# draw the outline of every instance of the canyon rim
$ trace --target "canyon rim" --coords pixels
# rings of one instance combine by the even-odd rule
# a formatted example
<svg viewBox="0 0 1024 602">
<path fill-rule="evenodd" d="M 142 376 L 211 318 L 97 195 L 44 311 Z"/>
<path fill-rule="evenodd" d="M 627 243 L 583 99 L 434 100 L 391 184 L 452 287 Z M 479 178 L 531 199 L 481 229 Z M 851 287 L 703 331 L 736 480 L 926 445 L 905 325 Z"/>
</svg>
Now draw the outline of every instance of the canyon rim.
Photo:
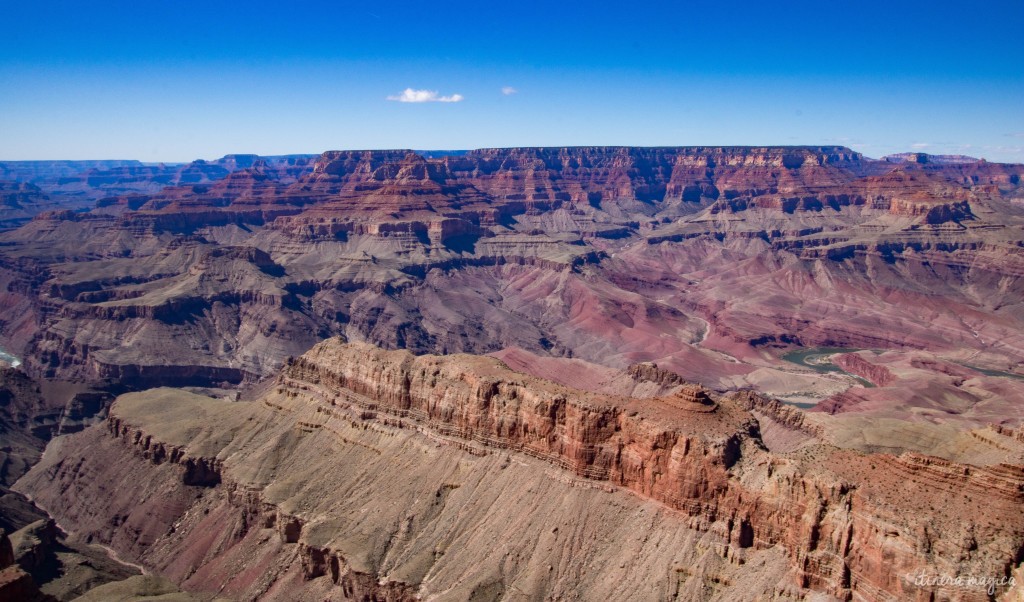
<svg viewBox="0 0 1024 602">
<path fill-rule="evenodd" d="M 332 151 L 313 156 L 239 157 L 139 171 L 131 165 L 89 166 L 81 177 L 47 174 L 61 166 L 36 164 L 37 184 L 9 187 L 30 218 L 0 234 L 4 350 L 11 365 L 4 374 L 5 590 L 40 597 L 171 595 L 191 599 L 706 599 L 971 600 L 1013 595 L 1024 548 L 1024 440 L 1020 423 L 1024 255 L 1024 166 L 919 155 L 872 160 L 844 147 L 568 147 L 488 149 L 436 156 L 412 151 Z M 95 198 L 89 210 L 48 209 L 62 194 Z"/>
<path fill-rule="evenodd" d="M 3 2 L 0 42 L 0 602 L 1024 602 L 1024 35 L 1024 1 L 845 2 L 640 2 L 484 2 L 152 2 Z"/>
</svg>

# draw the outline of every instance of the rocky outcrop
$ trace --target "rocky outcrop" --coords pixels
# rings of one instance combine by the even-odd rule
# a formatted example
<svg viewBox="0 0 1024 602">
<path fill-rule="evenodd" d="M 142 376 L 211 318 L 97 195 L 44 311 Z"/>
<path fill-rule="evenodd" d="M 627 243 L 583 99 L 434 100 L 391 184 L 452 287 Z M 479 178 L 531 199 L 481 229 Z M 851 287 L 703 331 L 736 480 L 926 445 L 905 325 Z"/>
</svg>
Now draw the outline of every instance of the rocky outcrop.
<svg viewBox="0 0 1024 602">
<path fill-rule="evenodd" d="M 685 380 L 680 376 L 673 372 L 659 368 L 656 363 L 650 362 L 636 364 L 630 365 L 627 369 L 627 373 L 634 379 L 638 381 L 644 381 L 657 383 L 664 386 L 672 386 L 684 384 Z"/>
<path fill-rule="evenodd" d="M 687 528 L 720 540 L 719 557 L 737 564 L 780 547 L 785 550 L 787 582 L 794 591 L 819 591 L 841 599 L 985 599 L 985 592 L 919 586 L 906 576 L 918 573 L 1003 575 L 1014 569 L 1024 542 L 1024 527 L 1017 509 L 1024 500 L 1024 467 L 1007 465 L 971 466 L 918 454 L 866 454 L 817 445 L 789 455 L 766 451 L 755 415 L 766 416 L 788 428 L 813 433 L 796 412 L 748 393 L 722 396 L 691 386 L 665 397 L 642 400 L 588 393 L 512 372 L 492 358 L 419 356 L 330 340 L 290 363 L 261 401 L 238 404 L 184 396 L 169 404 L 173 392 L 124 398 L 112 411 L 106 430 L 117 444 L 87 444 L 140 459 L 137 469 L 177 475 L 178 487 L 206 490 L 204 506 L 245 518 L 227 541 L 266 542 L 259 529 L 273 529 L 282 545 L 294 546 L 299 583 L 327 583 L 346 592 L 400 600 L 422 592 L 425 577 L 387 578 L 374 567 L 379 561 L 359 560 L 372 548 L 352 547 L 352 533 L 332 527 L 340 518 L 327 508 L 279 488 L 291 478 L 258 465 L 274 453 L 274 466 L 334 462 L 330 456 L 315 460 L 304 454 L 337 445 L 338 460 L 353 452 L 397 464 L 392 478 L 421 464 L 410 438 L 447 445 L 457 457 L 476 458 L 488 465 L 505 457 L 534 458 L 591 483 L 603 483 L 661 503 L 678 512 Z M 163 515 L 168 524 L 178 520 L 182 534 L 156 538 L 144 548 L 112 535 L 110 509 L 79 523 L 89 532 L 159 566 L 170 567 L 167 555 L 199 534 L 175 517 L 203 516 L 183 509 Z M 90 487 L 69 470 L 74 456 L 41 464 L 21 486 L 48 503 L 61 499 L 53 488 L 75 487 L 90 501 Z M 214 559 L 193 559 L 194 587 L 211 582 Z M 73 505 L 55 512 L 77 515 L 83 510 Z M 83 432 L 83 444 L 103 435 Z M 197 499 L 183 490 L 174 499 Z M 182 417 L 192 414 L 200 417 L 195 425 Z M 442 484 L 435 497 L 450 495 Z M 131 497 L 111 503 L 132 505 Z M 222 524 L 237 524 L 218 513 Z M 259 441 L 279 441 L 269 448 Z M 977 499 L 987 500 L 980 512 Z"/>
<path fill-rule="evenodd" d="M 43 571 L 53 555 L 59 532 L 54 522 L 48 519 L 43 519 L 33 523 L 12 534 L 12 544 L 15 558 L 19 566 L 29 573 Z"/>
<path fill-rule="evenodd" d="M 29 574 L 14 564 L 0 570 L 0 593 L 5 599 L 29 602 L 40 601 L 50 602 L 55 599 L 41 593 Z"/>
<path fill-rule="evenodd" d="M 678 416 L 675 429 L 666 430 L 640 407 L 631 413 L 629 403 L 592 397 L 574 397 L 532 382 L 527 385 L 493 375 L 494 367 L 480 367 L 474 372 L 449 372 L 445 362 L 432 358 L 379 352 L 359 346 L 323 344 L 285 369 L 283 384 L 325 392 L 326 402 L 416 419 L 445 434 L 528 453 L 589 478 L 607 480 L 659 500 L 694 517 L 705 529 L 726 516 L 727 537 L 736 548 L 786 544 L 796 565 L 802 567 L 802 584 L 841 597 L 878 590 L 912 595 L 898 571 L 927 564 L 933 540 L 903 557 L 884 562 L 867 551 L 884 549 L 885 530 L 894 528 L 908 538 L 925 523 L 901 523 L 887 505 L 902 505 L 901 498 L 875 491 L 865 496 L 858 481 L 877 469 L 888 480 L 915 482 L 936 500 L 957 492 L 969 506 L 972 496 L 995 496 L 1012 505 L 1024 501 L 1024 468 L 1007 466 L 994 469 L 968 468 L 944 461 L 910 455 L 869 457 L 827 452 L 821 460 L 833 466 L 839 485 L 791 473 L 766 493 L 750 490 L 729 473 L 747 452 L 756 455 L 756 423 L 746 422 L 726 406 L 716 405 L 710 425 L 696 414 Z M 1024 532 L 1019 524 L 992 557 L 991 574 L 1002 574 L 1013 566 Z M 812 502 L 802 497 L 808 489 L 814 490 L 822 522 L 810 525 L 810 533 L 823 531 L 833 536 L 810 535 L 803 510 Z M 992 534 L 1002 529 L 997 520 L 981 528 Z M 868 519 L 855 508 L 881 513 Z M 777 475 L 778 466 L 767 468 L 764 477 Z M 707 397 L 698 391 L 688 397 Z M 684 409 L 668 400 L 674 410 Z M 692 429 L 702 434 L 686 436 Z"/>
<path fill-rule="evenodd" d="M 540 389 L 531 382 L 508 380 L 483 374 L 451 374 L 443 360 L 423 356 L 417 361 L 404 352 L 387 353 L 360 345 L 341 348 L 328 343 L 295 360 L 284 372 L 284 382 L 309 383 L 327 388 L 333 396 L 345 399 L 348 391 L 363 396 L 351 402 L 364 405 L 367 412 L 381 411 L 422 420 L 446 433 L 503 448 L 509 447 L 546 460 L 584 476 L 630 484 L 648 495 L 661 488 L 675 489 L 685 473 L 673 475 L 669 465 L 646 467 L 623 455 L 624 444 L 617 433 L 625 431 L 641 437 L 667 437 L 663 442 L 643 441 L 637 445 L 676 448 L 709 457 L 710 464 L 728 468 L 739 455 L 740 437 L 723 425 L 721 438 L 708 443 L 650 431 L 614 405 L 615 400 L 595 395 L 572 401 L 564 392 Z M 658 401 L 677 409 L 690 405 L 701 413 L 711 402 L 705 391 L 685 388 L 675 395 Z M 370 354 L 374 361 L 353 363 L 356 355 Z M 650 473 L 668 474 L 660 483 Z M 739 432 L 745 427 L 732 425 Z M 735 420 L 734 415 L 720 419 Z"/>
<path fill-rule="evenodd" d="M 0 180 L 0 230 L 18 227 L 27 222 L 37 214 L 57 208 L 58 203 L 52 200 L 38 187 L 30 183 L 7 181 Z"/>
<path fill-rule="evenodd" d="M 937 225 L 952 221 L 960 221 L 974 218 L 969 205 L 966 201 L 946 203 L 937 203 L 930 201 L 917 201 L 909 199 L 894 199 L 890 206 L 890 212 L 895 215 L 910 217 L 923 217 L 926 224 Z"/>
<path fill-rule="evenodd" d="M 420 352 L 492 352 L 511 345 L 537 353 L 577 357 L 618 368 L 649 361 L 711 387 L 754 385 L 746 359 L 760 350 L 797 345 L 919 349 L 987 346 L 951 316 L 975 311 L 988 316 L 1019 301 L 1018 287 L 994 285 L 1002 275 L 1024 275 L 1016 213 L 999 208 L 1020 189 L 1021 167 L 983 163 L 897 163 L 869 160 L 843 147 L 571 147 L 483 149 L 447 156 L 424 156 L 411 151 L 331 151 L 314 158 L 238 156 L 174 167 L 177 179 L 164 188 L 102 200 L 94 212 L 54 211 L 0 237 L 0 264 L 10 282 L 4 301 L 25 310 L 0 331 L 26 353 L 26 371 L 48 378 L 140 378 L 138 385 L 160 384 L 162 363 L 173 385 L 265 376 L 323 337 L 339 334 Z M 920 304 L 948 317 L 954 337 L 911 319 Z M 185 178 L 187 169 L 213 170 L 215 166 L 226 174 L 203 181 Z M 711 356 L 695 348 L 705 320 L 711 324 L 703 347 L 726 355 Z M 261 259 L 237 254 L 236 249 L 259 251 Z M 119 344 L 130 337 L 135 348 L 127 353 Z M 872 328 L 860 326 L 869 312 Z"/>
<path fill-rule="evenodd" d="M 157 440 L 139 428 L 126 423 L 116 415 L 112 415 L 106 422 L 107 428 L 112 436 L 122 440 L 127 446 L 144 459 L 155 465 L 159 465 L 165 462 L 182 467 L 182 481 L 185 485 L 192 486 L 213 487 L 221 482 L 221 462 L 215 458 L 189 456 L 184 447 L 170 444 Z"/>
<path fill-rule="evenodd" d="M 43 595 L 29 573 L 17 564 L 12 544 L 8 536 L 4 531 L 0 530 L 0 598 L 7 600 L 39 601 L 52 600 L 53 598 Z"/>
<path fill-rule="evenodd" d="M 819 426 L 811 424 L 806 418 L 806 414 L 793 406 L 774 399 L 767 398 L 748 390 L 734 393 L 731 397 L 735 403 L 746 410 L 766 416 L 788 429 L 801 432 L 814 437 L 819 437 L 823 435 L 823 431 Z"/>
<path fill-rule="evenodd" d="M 876 386 L 884 387 L 893 383 L 896 379 L 895 375 L 886 367 L 871 363 L 861 355 L 853 353 L 839 354 L 832 357 L 831 361 L 835 364 L 848 372 L 858 375 Z"/>
<path fill-rule="evenodd" d="M 1003 425 L 993 425 L 992 427 L 998 434 L 1009 437 L 1021 442 L 1024 442 L 1024 429 L 1007 427 Z"/>
</svg>

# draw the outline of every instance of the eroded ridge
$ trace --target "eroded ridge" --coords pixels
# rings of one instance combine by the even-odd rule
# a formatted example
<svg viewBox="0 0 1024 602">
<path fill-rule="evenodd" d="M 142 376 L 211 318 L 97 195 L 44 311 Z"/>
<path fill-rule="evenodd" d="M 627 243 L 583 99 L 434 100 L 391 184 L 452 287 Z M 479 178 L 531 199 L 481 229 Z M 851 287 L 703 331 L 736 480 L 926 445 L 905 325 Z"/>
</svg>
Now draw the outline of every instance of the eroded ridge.
<svg viewBox="0 0 1024 602">
<path fill-rule="evenodd" d="M 426 357 L 331 339 L 289 363 L 268 391 L 256 402 L 218 401 L 169 390 L 125 395 L 114 405 L 105 431 L 92 429 L 69 439 L 102 439 L 105 452 L 134 462 L 96 468 L 106 485 L 122 470 L 161 474 L 183 493 L 173 512 L 164 501 L 144 519 L 160 516 L 170 530 L 143 547 L 124 541 L 113 526 L 144 520 L 135 509 L 114 510 L 100 499 L 83 528 L 193 588 L 213 587 L 240 554 L 287 566 L 266 583 L 234 577 L 226 587 L 242 592 L 271 592 L 291 578 L 307 592 L 339 587 L 346 596 L 362 593 L 393 600 L 454 591 L 474 580 L 467 555 L 487 556 L 479 539 L 511 527 L 493 512 L 500 507 L 518 531 L 504 532 L 503 564 L 489 578 L 503 587 L 532 583 L 536 593 L 557 591 L 592 568 L 579 540 L 539 569 L 514 550 L 574 527 L 600 539 L 621 520 L 606 515 L 611 509 L 658 512 L 662 522 L 645 523 L 646 542 L 676 532 L 681 546 L 673 558 L 650 556 L 651 568 L 671 561 L 702 577 L 667 585 L 657 577 L 657 592 L 697 586 L 715 575 L 732 584 L 720 590 L 724 600 L 742 590 L 782 596 L 818 591 L 840 599 L 986 599 L 984 591 L 918 586 L 909 574 L 1009 576 L 1024 551 L 1024 469 L 1014 465 L 973 466 L 914 453 L 870 454 L 813 443 L 788 454 L 767 451 L 760 432 L 767 423 L 813 435 L 795 414 L 749 392 L 722 395 L 684 384 L 667 396 L 643 400 L 584 392 L 511 371 L 494 358 L 464 355 Z M 20 484 L 45 502 L 68 486 L 90 501 L 82 470 L 69 459 L 45 461 Z M 740 575 L 744 563 L 777 562 L 768 583 L 753 584 Z M 209 542 L 213 528 L 217 546 L 185 563 L 181 554 L 199 539 Z M 415 551 L 432 550 L 426 570 L 413 570 Z M 466 548 L 447 559 L 436 554 L 457 542 Z M 549 565 L 551 574 L 539 582 L 529 576 Z M 399 507 L 365 513 L 392 498 Z M 627 580 L 624 567 L 603 567 Z"/>
</svg>

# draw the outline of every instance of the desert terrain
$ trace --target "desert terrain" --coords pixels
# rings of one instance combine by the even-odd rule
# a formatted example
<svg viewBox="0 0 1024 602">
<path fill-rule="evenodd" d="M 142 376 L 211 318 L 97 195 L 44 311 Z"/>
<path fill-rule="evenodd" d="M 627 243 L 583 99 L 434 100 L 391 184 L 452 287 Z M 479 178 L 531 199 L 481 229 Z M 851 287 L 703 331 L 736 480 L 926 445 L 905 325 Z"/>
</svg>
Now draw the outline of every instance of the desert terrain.
<svg viewBox="0 0 1024 602">
<path fill-rule="evenodd" d="M 477 149 L 464 152 L 330 151 L 315 155 L 236 155 L 184 164 L 121 162 L 0 162 L 0 431 L 1 594 L 29 599 L 98 599 L 507 600 L 1011 600 L 1021 596 L 1024 528 L 1024 165 L 911 153 L 873 160 L 842 146 L 779 147 L 594 147 Z M 931 583 L 921 575 L 981 575 L 1004 580 L 991 589 Z"/>
</svg>

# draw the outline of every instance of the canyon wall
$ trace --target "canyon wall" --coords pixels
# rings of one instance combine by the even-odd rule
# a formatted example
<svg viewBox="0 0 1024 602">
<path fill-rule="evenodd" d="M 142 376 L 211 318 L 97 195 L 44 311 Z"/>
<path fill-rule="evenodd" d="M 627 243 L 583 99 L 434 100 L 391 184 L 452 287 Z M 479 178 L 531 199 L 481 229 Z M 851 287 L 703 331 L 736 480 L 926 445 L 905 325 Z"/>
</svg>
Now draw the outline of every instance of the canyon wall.
<svg viewBox="0 0 1024 602">
<path fill-rule="evenodd" d="M 1020 319 L 1007 309 L 1019 302 L 1024 262 L 1022 216 L 1012 200 L 1020 193 L 1021 166 L 978 163 L 931 164 L 872 161 L 842 147 L 577 147 L 484 149 L 428 159 L 411 151 L 330 151 L 314 158 L 235 156 L 187 168 L 223 170 L 223 174 L 103 199 L 92 212 L 52 211 L 0 237 L 0 296 L 19 313 L 0 319 L 0 336 L 34 377 L 104 381 L 115 378 L 138 385 L 237 382 L 266 376 L 319 340 L 336 335 L 419 352 L 492 352 L 513 346 L 554 356 L 577 357 L 618 368 L 654 360 L 717 389 L 759 385 L 749 360 L 765 350 L 821 346 L 978 351 L 988 367 L 1013 370 L 1024 358 Z M 997 351 L 984 342 L 997 338 L 1006 344 Z M 175 166 L 175 178 L 186 178 L 186 166 Z"/>
<path fill-rule="evenodd" d="M 686 384 L 667 396 L 643 400 L 588 393 L 512 372 L 492 358 L 415 356 L 331 340 L 291 362 L 259 401 L 231 403 L 164 389 L 125 396 L 116 403 L 106 424 L 67 438 L 17 486 L 68 523 L 193 589 L 225 581 L 237 592 L 274 594 L 288 581 L 309 595 L 369 595 L 396 600 L 425 595 L 494 589 L 492 599 L 509 597 L 513 586 L 531 595 L 556 595 L 584 586 L 574 596 L 623 594 L 612 579 L 661 599 L 677 589 L 710 584 L 719 599 L 820 592 L 843 600 L 918 599 L 984 600 L 987 594 L 972 589 L 919 587 L 908 574 L 1009 576 L 1024 551 L 1024 524 L 1018 509 L 1024 498 L 1024 470 L 1016 465 L 971 466 L 916 454 L 866 454 L 815 443 L 788 454 L 767 451 L 760 434 L 761 421 L 798 429 L 766 416 L 770 408 L 750 393 L 720 395 Z M 623 533 L 603 548 L 599 539 L 624 526 L 602 514 L 610 510 L 624 517 L 654 511 L 663 523 L 644 523 L 644 545 L 635 550 Z M 521 556 L 526 546 L 564 545 L 565 529 L 582 529 L 597 541 L 551 555 Z M 671 531 L 681 538 L 672 559 L 646 556 L 627 562 L 610 549 L 639 553 Z M 131 479 L 153 484 L 104 501 L 99 492 Z M 467 538 L 454 565 L 439 549 L 451 550 L 453 528 Z M 479 503 L 499 504 L 505 519 L 477 510 Z M 232 576 L 226 568 L 244 558 L 247 573 Z M 520 535 L 501 534 L 495 543 L 486 539 L 513 524 Z M 257 579 L 271 566 L 280 581 Z M 595 558 L 611 575 L 593 574 Z M 459 507 L 464 518 L 444 518 Z M 488 580 L 472 572 L 490 570 Z M 760 422 L 748 409 L 760 408 Z"/>
</svg>

